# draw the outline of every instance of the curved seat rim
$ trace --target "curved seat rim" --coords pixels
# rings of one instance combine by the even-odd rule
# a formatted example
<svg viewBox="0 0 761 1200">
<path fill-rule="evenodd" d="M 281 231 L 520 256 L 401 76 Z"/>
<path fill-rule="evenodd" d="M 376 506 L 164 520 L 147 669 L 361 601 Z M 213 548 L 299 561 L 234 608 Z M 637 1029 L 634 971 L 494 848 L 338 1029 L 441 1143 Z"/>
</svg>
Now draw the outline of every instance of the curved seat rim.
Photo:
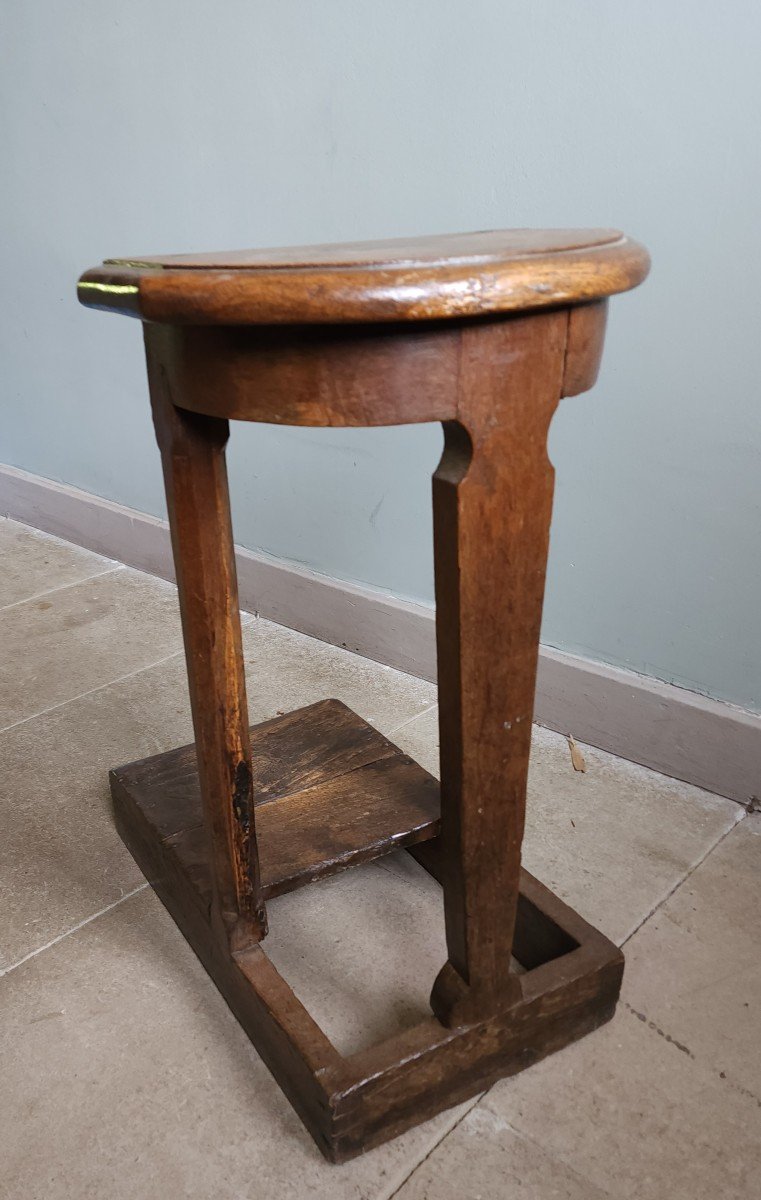
<svg viewBox="0 0 761 1200">
<path fill-rule="evenodd" d="M 412 246 L 431 241 L 430 257 L 366 251 L 365 247 L 399 246 L 403 243 L 363 243 L 343 248 L 346 259 L 339 262 L 337 247 L 313 247 L 315 262 L 305 262 L 307 251 L 299 246 L 282 251 L 233 252 L 225 265 L 223 255 L 176 256 L 111 260 L 83 274 L 78 287 L 79 300 L 87 306 L 125 313 L 149 321 L 182 324 L 327 324 L 423 321 L 474 317 L 593 302 L 636 286 L 648 275 L 649 257 L 643 246 L 614 230 L 566 231 L 511 231 L 487 235 L 495 239 L 502 235 L 504 245 L 484 246 L 485 235 L 456 235 L 461 239 L 482 238 L 479 248 L 468 254 L 454 252 L 458 239 L 413 239 Z M 444 256 L 435 249 L 445 241 L 453 252 Z M 508 242 L 508 233 L 524 235 L 517 244 Z M 263 257 L 234 265 L 252 254 Z M 291 253 L 294 262 L 283 261 Z"/>
</svg>

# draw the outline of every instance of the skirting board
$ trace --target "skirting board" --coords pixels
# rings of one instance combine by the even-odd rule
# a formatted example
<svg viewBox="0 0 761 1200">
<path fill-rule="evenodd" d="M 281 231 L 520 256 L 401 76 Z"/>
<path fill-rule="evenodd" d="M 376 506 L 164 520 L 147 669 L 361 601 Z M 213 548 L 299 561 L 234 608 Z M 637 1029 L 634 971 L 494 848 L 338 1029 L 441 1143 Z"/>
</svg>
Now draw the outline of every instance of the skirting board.
<svg viewBox="0 0 761 1200">
<path fill-rule="evenodd" d="M 543 646 L 540 655 L 535 721 L 614 754 L 743 803 L 761 795 L 761 716 L 648 677 L 615 668 Z M 240 547 L 237 554 L 241 607 L 273 621 L 409 673 L 434 681 L 436 670 L 433 608 L 398 600 L 379 591 L 345 583 Z M 170 581 L 174 575 L 167 522 L 79 490 L 0 464 L 0 513 Z"/>
</svg>

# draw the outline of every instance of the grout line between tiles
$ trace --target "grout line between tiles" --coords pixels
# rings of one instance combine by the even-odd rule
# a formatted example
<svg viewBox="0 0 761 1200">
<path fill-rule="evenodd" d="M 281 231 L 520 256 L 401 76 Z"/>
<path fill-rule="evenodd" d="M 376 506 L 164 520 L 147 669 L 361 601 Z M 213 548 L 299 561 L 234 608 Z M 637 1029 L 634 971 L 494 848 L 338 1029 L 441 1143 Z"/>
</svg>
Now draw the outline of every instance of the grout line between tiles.
<svg viewBox="0 0 761 1200">
<path fill-rule="evenodd" d="M 623 941 L 622 948 L 633 937 L 642 926 L 691 876 L 747 815 L 742 810 L 733 822 L 708 848 L 705 852 L 688 870 L 685 874 L 652 909 Z M 418 1170 L 436 1151 L 465 1118 L 491 1091 L 491 1087 L 480 1094 L 461 1116 L 436 1142 L 431 1148 L 412 1168 L 402 1181 L 384 1200 L 393 1200 L 397 1196 Z M 561 1155 L 558 1160 L 580 1179 L 586 1181 L 585 1177 L 577 1172 Z M 509 1127 L 516 1136 L 532 1144 L 532 1139 L 508 1123 Z M 409 720 L 402 724 L 410 724 Z"/>
<path fill-rule="evenodd" d="M 728 837 L 741 821 L 745 819 L 747 815 L 746 811 L 740 806 L 739 814 L 733 822 L 704 853 L 653 907 L 639 922 L 620 944 L 622 949 L 637 933 L 648 920 L 665 904 L 678 889 L 682 887 L 692 875 L 706 860 L 721 843 Z"/>
<path fill-rule="evenodd" d="M 397 871 L 387 865 L 384 861 L 384 855 L 375 859 L 369 861 L 368 866 L 373 866 L 383 871 L 394 878 L 398 884 L 402 884 L 412 888 L 418 895 L 424 895 L 428 894 L 425 888 L 414 879 L 403 876 Z M 408 849 L 408 847 L 400 847 L 395 853 L 400 854 Z M 421 866 L 420 870 L 424 870 Z"/>
<path fill-rule="evenodd" d="M 66 589 L 80 586 L 105 575 L 125 570 L 125 565 L 120 563 L 90 575 L 83 576 L 81 579 L 61 584 L 55 587 L 49 588 L 5 605 L 0 606 L 0 613 L 21 605 L 34 601 Z"/>
<path fill-rule="evenodd" d="M 421 711 L 406 719 L 389 731 L 386 736 L 390 738 L 401 730 L 429 713 L 437 707 L 438 702 L 435 702 Z"/>
<path fill-rule="evenodd" d="M 0 977 L 5 976 L 28 961 L 64 940 L 82 928 L 143 890 L 150 885 L 145 881 L 137 887 L 102 909 L 90 915 L 44 945 L 32 951 L 14 963 L 0 971 Z"/>
<path fill-rule="evenodd" d="M 505 1118 L 501 1118 L 510 1132 L 523 1143 L 536 1149 L 553 1163 L 559 1164 L 587 1188 L 591 1186 L 596 1189 L 596 1195 L 607 1197 L 616 1200 L 613 1194 L 609 1192 L 608 1188 L 592 1180 L 586 1175 L 579 1171 L 565 1155 L 554 1150 L 550 1151 L 545 1143 L 518 1128 Z M 497 1087 L 496 1083 L 492 1087 Z"/>
<path fill-rule="evenodd" d="M 421 1166 L 427 1161 L 473 1109 L 478 1105 L 491 1089 L 485 1091 L 474 1097 L 464 1113 L 447 1129 L 429 1150 L 412 1168 L 396 1188 L 381 1200 L 393 1200 L 414 1175 Z"/>
<path fill-rule="evenodd" d="M 42 710 L 0 729 L 0 736 L 5 733 L 31 721 L 55 711 L 88 696 L 92 695 L 111 686 L 125 681 L 143 672 L 181 656 L 183 652 L 180 650 L 156 660 L 110 680 Z"/>
</svg>

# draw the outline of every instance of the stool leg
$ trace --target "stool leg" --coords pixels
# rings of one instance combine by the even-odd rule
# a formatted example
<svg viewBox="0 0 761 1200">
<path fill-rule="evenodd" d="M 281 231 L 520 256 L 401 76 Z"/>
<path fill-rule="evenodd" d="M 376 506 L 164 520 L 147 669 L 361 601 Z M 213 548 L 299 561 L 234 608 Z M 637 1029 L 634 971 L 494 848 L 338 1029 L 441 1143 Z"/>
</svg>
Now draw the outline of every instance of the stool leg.
<svg viewBox="0 0 761 1200">
<path fill-rule="evenodd" d="M 228 421 L 199 415 L 176 407 L 168 386 L 163 357 L 171 352 L 171 329 L 146 324 L 145 334 L 149 381 L 155 428 L 162 460 L 182 622 L 204 818 L 210 850 L 214 893 L 212 919 L 219 936 L 227 939 L 233 952 L 260 940 L 266 932 L 266 915 L 260 889 L 253 802 L 251 756 L 235 562 L 225 461 Z"/>
<path fill-rule="evenodd" d="M 561 394 L 568 313 L 560 311 L 463 327 L 457 421 L 445 424 L 445 451 L 433 482 L 442 816 L 439 870 L 443 883 L 449 960 L 437 978 L 432 997 L 433 1010 L 446 1024 L 455 1024 L 518 998 L 519 982 L 509 971 L 519 887 L 520 857 L 554 474 L 545 449 L 549 424 Z"/>
</svg>

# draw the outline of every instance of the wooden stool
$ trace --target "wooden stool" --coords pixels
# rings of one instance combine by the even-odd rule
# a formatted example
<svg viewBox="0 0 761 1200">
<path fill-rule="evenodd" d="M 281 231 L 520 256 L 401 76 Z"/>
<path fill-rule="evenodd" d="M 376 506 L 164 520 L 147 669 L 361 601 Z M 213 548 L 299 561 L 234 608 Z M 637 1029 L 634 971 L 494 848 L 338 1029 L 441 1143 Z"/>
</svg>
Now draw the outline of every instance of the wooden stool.
<svg viewBox="0 0 761 1200">
<path fill-rule="evenodd" d="M 518 230 L 337 246 L 112 261 L 86 273 L 78 285 L 81 302 L 143 320 L 154 421 L 162 456 L 189 679 L 196 744 L 119 768 L 110 773 L 118 831 L 328 1159 L 343 1161 L 537 1061 L 612 1017 L 623 971 L 623 954 L 519 866 L 553 484 L 545 440 L 557 402 L 594 384 L 603 342 L 607 297 L 637 285 L 648 272 L 647 252 L 615 231 L 538 231 Z M 357 715 L 331 699 L 249 728 L 225 458 L 229 419 L 307 426 L 377 426 L 440 420 L 445 430 L 445 450 L 433 482 L 441 785 Z M 442 883 L 448 957 L 433 985 L 431 1018 L 369 1050 L 342 1058 L 263 952 L 267 899 L 405 846 Z"/>
</svg>

